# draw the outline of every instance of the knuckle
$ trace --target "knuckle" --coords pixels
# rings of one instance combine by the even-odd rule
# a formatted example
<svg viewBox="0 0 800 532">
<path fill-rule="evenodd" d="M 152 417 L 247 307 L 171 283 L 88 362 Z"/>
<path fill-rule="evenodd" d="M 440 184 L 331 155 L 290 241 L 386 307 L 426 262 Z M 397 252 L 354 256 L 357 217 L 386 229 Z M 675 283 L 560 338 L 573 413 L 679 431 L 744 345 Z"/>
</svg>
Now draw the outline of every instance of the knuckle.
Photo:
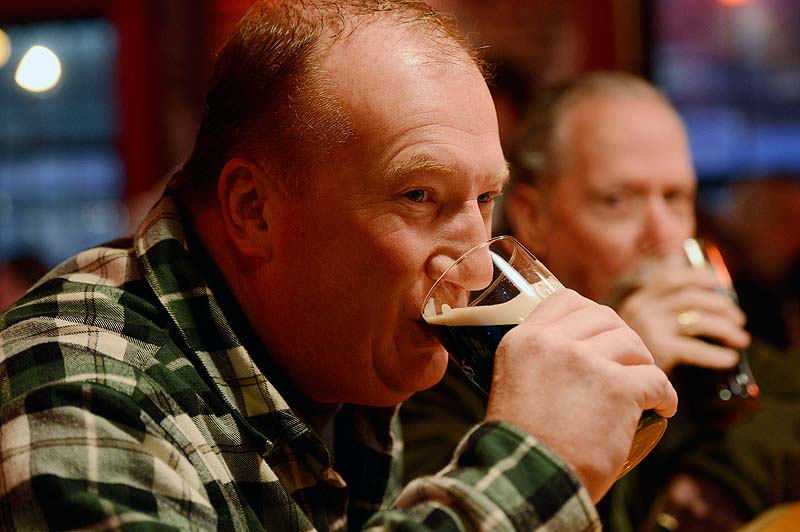
<svg viewBox="0 0 800 532">
<path fill-rule="evenodd" d="M 617 321 L 621 321 L 621 319 L 616 311 L 607 305 L 599 305 L 600 309 L 607 318 L 613 320 Z"/>
</svg>

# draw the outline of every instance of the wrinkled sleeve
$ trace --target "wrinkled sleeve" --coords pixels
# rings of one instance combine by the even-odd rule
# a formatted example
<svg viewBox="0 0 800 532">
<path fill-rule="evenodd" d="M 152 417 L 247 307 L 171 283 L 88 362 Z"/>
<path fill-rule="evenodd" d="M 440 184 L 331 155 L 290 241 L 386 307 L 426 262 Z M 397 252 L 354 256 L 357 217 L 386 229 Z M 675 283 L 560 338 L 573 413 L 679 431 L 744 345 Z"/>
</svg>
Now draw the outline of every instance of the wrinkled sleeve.
<svg viewBox="0 0 800 532">
<path fill-rule="evenodd" d="M 388 530 L 441 530 L 464 531 L 481 530 L 504 531 L 521 530 L 600 531 L 599 517 L 586 491 L 568 468 L 534 438 L 512 425 L 499 422 L 486 422 L 476 426 L 460 443 L 449 466 L 435 476 L 421 477 L 408 484 L 400 494 L 391 509 L 377 513 L 367 522 L 366 529 L 371 531 Z"/>
<path fill-rule="evenodd" d="M 0 435 L 0 457 L 3 463 L 0 478 L 0 530 L 52 530 L 75 529 L 119 530 L 216 530 L 216 516 L 195 470 L 182 453 L 160 431 L 157 424 L 142 413 L 129 398 L 102 384 L 90 383 L 64 383 L 38 388 L 2 406 L 2 431 Z"/>
</svg>

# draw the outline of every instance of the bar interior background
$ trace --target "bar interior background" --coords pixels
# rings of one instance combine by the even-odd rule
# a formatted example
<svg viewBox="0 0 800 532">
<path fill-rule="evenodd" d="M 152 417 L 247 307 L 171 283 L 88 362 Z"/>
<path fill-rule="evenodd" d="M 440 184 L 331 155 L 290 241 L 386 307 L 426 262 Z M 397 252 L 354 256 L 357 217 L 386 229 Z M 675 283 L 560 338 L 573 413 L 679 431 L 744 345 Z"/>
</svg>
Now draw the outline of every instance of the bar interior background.
<svg viewBox="0 0 800 532">
<path fill-rule="evenodd" d="M 49 268 L 77 251 L 130 232 L 159 193 L 166 178 L 189 154 L 197 126 L 214 50 L 251 2 L 247 0 L 10 0 L 0 5 L 0 263 L 22 256 L 33 257 Z M 768 288 L 759 304 L 768 312 L 774 297 L 800 299 L 800 84 L 800 11 L 791 0 L 495 0 L 430 0 L 438 8 L 452 12 L 489 60 L 498 64 L 498 82 L 519 84 L 505 87 L 521 96 L 530 88 L 594 69 L 623 69 L 646 76 L 667 92 L 687 123 L 700 185 L 698 204 L 700 231 L 718 240 L 736 277 Z M 51 88 L 34 76 L 56 76 Z M 800 338 L 786 338 L 787 345 L 800 346 Z M 501 127 L 509 119 L 501 102 Z"/>
</svg>

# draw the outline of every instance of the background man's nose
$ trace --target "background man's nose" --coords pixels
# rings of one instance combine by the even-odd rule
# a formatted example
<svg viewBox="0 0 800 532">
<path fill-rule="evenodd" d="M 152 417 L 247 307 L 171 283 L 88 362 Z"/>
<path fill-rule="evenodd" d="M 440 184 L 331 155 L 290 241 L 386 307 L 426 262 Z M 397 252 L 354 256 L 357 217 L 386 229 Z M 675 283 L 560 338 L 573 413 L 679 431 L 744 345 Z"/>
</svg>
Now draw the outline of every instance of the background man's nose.
<svg viewBox="0 0 800 532">
<path fill-rule="evenodd" d="M 685 231 L 684 224 L 681 223 L 663 200 L 650 202 L 643 223 L 643 240 L 653 254 L 666 254 L 679 252 L 682 240 L 691 235 L 683 234 Z"/>
</svg>

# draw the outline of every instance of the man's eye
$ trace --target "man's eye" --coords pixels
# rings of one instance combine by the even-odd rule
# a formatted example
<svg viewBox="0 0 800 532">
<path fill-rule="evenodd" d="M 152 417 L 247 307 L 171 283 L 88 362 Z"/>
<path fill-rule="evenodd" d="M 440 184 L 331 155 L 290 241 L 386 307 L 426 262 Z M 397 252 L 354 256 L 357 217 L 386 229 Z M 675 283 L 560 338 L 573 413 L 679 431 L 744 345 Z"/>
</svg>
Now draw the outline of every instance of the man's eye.
<svg viewBox="0 0 800 532">
<path fill-rule="evenodd" d="M 686 193 L 678 191 L 676 191 L 665 194 L 665 201 L 670 205 L 681 207 L 685 207 L 694 208 L 694 196 L 690 193 Z"/>
<path fill-rule="evenodd" d="M 604 207 L 615 207 L 619 206 L 622 202 L 622 197 L 619 195 L 608 195 L 600 197 L 601 203 Z"/>
<path fill-rule="evenodd" d="M 477 201 L 480 203 L 489 203 L 493 202 L 494 198 L 494 194 L 486 192 L 488 193 L 485 193 L 481 194 L 477 197 Z"/>
<path fill-rule="evenodd" d="M 426 191 L 420 189 L 416 189 L 407 192 L 404 194 L 406 198 L 413 202 L 420 203 L 424 201 L 429 197 Z"/>
</svg>

